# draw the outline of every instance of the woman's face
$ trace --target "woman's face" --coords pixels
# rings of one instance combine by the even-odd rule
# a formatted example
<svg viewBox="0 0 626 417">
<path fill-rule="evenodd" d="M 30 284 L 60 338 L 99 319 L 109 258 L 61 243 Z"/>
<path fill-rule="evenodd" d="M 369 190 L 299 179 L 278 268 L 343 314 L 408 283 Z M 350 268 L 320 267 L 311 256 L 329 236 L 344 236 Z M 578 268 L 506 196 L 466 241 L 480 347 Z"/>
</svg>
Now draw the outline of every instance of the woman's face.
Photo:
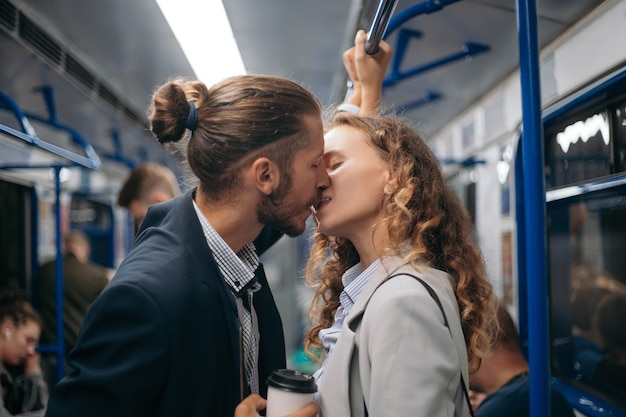
<svg viewBox="0 0 626 417">
<path fill-rule="evenodd" d="M 380 159 L 368 138 L 362 131 L 351 126 L 339 126 L 327 132 L 325 139 L 324 160 L 330 179 L 330 187 L 322 193 L 322 203 L 318 206 L 316 215 L 319 222 L 319 230 L 326 235 L 347 238 L 354 243 L 360 239 L 372 240 L 372 227 L 379 218 L 381 202 L 385 185 L 390 178 L 390 171 L 384 162 Z"/>
<path fill-rule="evenodd" d="M 2 347 L 1 352 L 2 358 L 2 362 L 12 365 L 18 365 L 24 363 L 25 360 L 35 354 L 35 348 L 39 340 L 41 331 L 39 324 L 34 321 L 30 320 L 20 325 L 16 325 L 9 320 L 5 320 L 0 328 L 0 335 Z"/>
</svg>

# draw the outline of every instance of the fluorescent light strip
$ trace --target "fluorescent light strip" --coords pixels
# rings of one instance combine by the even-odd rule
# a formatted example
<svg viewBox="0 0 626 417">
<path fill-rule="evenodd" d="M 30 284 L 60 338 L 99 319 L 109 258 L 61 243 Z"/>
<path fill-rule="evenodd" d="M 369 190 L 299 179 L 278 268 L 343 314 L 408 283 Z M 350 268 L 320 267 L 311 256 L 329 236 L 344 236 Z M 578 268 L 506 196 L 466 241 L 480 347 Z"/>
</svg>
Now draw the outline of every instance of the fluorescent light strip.
<svg viewBox="0 0 626 417">
<path fill-rule="evenodd" d="M 197 78 L 209 86 L 229 76 L 245 74 L 246 72 L 241 56 L 230 26 L 222 1 L 218 0 L 156 0 L 177 39 L 195 73 Z"/>
</svg>

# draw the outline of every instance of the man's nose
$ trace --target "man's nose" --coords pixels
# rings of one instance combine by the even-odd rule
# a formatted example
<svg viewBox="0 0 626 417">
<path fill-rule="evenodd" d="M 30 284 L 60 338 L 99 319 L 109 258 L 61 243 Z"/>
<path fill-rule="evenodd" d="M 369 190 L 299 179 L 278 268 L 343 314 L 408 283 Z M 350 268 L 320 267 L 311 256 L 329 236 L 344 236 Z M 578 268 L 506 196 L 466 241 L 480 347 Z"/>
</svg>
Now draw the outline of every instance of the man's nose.
<svg viewBox="0 0 626 417">
<path fill-rule="evenodd" d="M 330 185 L 330 178 L 327 171 L 326 167 L 323 162 L 318 166 L 317 175 L 317 185 L 318 189 L 322 190 L 328 188 Z"/>
</svg>

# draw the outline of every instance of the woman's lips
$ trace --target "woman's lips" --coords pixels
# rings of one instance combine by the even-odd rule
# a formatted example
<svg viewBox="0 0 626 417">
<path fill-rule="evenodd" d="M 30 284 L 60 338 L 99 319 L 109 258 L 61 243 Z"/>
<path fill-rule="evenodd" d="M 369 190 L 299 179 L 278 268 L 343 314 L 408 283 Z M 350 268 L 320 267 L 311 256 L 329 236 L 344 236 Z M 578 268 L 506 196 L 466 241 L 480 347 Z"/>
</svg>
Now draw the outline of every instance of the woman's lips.
<svg viewBox="0 0 626 417">
<path fill-rule="evenodd" d="M 315 205 L 314 210 L 315 208 L 314 215 L 315 215 L 326 205 L 330 202 L 331 199 L 329 198 L 323 198 Z"/>
<path fill-rule="evenodd" d="M 319 221 L 317 217 L 317 215 L 320 209 L 330 201 L 330 198 L 322 198 L 320 201 L 313 205 L 309 206 L 312 215 L 317 225 L 318 227 L 319 225 Z"/>
</svg>

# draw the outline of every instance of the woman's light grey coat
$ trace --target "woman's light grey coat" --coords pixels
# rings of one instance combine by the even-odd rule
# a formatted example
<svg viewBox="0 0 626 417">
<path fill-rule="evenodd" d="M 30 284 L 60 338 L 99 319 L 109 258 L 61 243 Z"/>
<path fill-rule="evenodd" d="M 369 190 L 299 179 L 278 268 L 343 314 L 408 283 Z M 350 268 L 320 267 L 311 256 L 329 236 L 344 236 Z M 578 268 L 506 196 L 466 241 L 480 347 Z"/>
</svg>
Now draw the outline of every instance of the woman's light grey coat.
<svg viewBox="0 0 626 417">
<path fill-rule="evenodd" d="M 469 411 L 460 383 L 461 371 L 466 384 L 468 380 L 466 348 L 460 322 L 458 307 L 452 286 L 452 278 L 446 273 L 426 266 L 417 270 L 410 265 L 403 265 L 401 258 L 391 257 L 384 260 L 368 281 L 345 320 L 335 349 L 326 364 L 325 374 L 320 391 L 321 417 L 365 416 L 364 402 L 370 417 L 392 416 L 397 417 L 468 417 Z M 449 323 L 450 331 L 445 325 L 441 311 L 424 286 L 412 277 L 399 275 L 380 285 L 388 276 L 406 272 L 418 276 L 432 287 L 440 299 Z"/>
</svg>

